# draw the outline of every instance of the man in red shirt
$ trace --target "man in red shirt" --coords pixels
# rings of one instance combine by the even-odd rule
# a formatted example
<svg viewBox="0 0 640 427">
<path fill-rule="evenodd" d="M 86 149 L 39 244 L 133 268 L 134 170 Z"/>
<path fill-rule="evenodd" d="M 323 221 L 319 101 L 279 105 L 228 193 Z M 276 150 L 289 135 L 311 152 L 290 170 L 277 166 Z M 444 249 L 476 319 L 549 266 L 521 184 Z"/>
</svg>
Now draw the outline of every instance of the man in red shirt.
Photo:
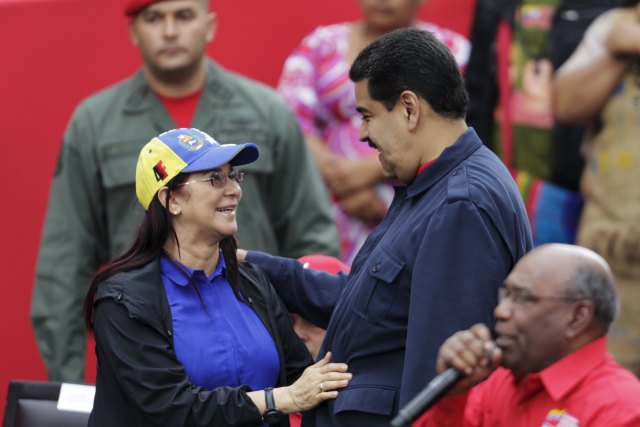
<svg viewBox="0 0 640 427">
<path fill-rule="evenodd" d="M 467 427 L 502 426 L 536 427 L 559 426 L 569 427 L 588 426 L 627 427 L 640 426 L 640 381 L 613 359 L 606 349 L 606 335 L 617 310 L 618 301 L 610 268 L 600 256 L 588 249 L 572 245 L 552 244 L 538 247 L 522 258 L 507 277 L 501 301 L 495 310 L 497 340 L 493 342 L 488 328 L 480 324 L 474 325 L 470 330 L 458 332 L 448 339 L 440 349 L 437 365 L 439 373 L 452 366 L 466 374 L 444 398 L 428 411 L 414 426 L 428 427 L 463 426 Z"/>
</svg>

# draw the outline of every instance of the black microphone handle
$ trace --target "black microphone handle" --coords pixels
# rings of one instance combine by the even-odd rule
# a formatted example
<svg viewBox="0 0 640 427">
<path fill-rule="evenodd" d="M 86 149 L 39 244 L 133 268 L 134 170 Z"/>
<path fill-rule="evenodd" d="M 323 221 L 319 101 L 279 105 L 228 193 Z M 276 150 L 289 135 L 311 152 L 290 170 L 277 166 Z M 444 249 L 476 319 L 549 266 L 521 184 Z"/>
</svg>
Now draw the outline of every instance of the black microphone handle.
<svg viewBox="0 0 640 427">
<path fill-rule="evenodd" d="M 450 367 L 443 372 L 432 379 L 425 388 L 402 408 L 397 415 L 391 422 L 391 427 L 403 427 L 408 426 L 434 404 L 452 386 L 464 375 L 455 368 Z"/>
</svg>

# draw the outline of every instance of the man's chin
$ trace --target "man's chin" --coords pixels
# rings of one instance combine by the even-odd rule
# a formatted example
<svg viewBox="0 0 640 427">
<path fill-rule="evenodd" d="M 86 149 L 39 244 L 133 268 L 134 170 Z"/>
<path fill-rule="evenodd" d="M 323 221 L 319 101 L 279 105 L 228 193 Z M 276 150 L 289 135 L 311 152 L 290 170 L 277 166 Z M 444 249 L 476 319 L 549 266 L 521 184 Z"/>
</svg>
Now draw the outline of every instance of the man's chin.
<svg viewBox="0 0 640 427">
<path fill-rule="evenodd" d="M 180 83 L 188 80 L 197 72 L 197 68 L 192 64 L 185 64 L 178 61 L 161 64 L 150 68 L 150 70 L 156 79 L 166 83 Z"/>
<path fill-rule="evenodd" d="M 391 171 L 384 169 L 382 170 L 383 176 L 387 179 L 395 179 L 397 178 L 396 174 L 392 171 Z"/>
<path fill-rule="evenodd" d="M 509 349 L 505 349 L 501 348 L 502 354 L 500 362 L 500 366 L 509 369 L 514 372 L 514 373 L 518 371 L 518 361 L 517 356 L 514 351 Z"/>
<path fill-rule="evenodd" d="M 381 157 L 380 158 L 380 163 L 382 168 L 382 172 L 385 178 L 390 179 L 397 179 L 397 175 L 394 169 L 387 162 L 383 161 Z"/>
</svg>

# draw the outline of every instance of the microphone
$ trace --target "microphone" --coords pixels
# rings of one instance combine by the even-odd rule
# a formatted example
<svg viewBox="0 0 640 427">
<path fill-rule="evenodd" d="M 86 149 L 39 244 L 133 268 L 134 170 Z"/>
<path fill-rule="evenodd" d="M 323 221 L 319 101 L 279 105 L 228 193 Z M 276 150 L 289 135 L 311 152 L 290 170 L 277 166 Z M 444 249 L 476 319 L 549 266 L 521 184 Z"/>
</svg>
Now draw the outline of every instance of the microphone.
<svg viewBox="0 0 640 427">
<path fill-rule="evenodd" d="M 397 415 L 391 422 L 391 427 L 403 427 L 408 426 L 440 399 L 448 390 L 464 376 L 462 372 L 453 367 L 449 367 L 430 381 L 425 388 L 402 408 Z M 490 341 L 488 347 L 485 347 L 487 360 L 491 360 L 493 353 L 496 348 L 495 341 Z M 495 332 L 492 330 L 492 335 L 495 340 Z"/>
<path fill-rule="evenodd" d="M 391 422 L 391 427 L 403 427 L 408 426 L 435 403 L 439 400 L 439 398 L 455 384 L 459 380 L 463 377 L 463 373 L 452 367 L 450 367 L 432 379 L 425 388 L 401 409 L 398 414 Z"/>
</svg>

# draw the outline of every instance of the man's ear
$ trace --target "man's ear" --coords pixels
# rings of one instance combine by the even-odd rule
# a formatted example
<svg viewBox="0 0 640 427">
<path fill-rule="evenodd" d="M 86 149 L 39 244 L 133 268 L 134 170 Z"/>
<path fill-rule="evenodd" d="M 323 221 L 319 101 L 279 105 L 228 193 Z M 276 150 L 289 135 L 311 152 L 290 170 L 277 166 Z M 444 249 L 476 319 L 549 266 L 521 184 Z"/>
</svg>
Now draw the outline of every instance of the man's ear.
<svg viewBox="0 0 640 427">
<path fill-rule="evenodd" d="M 136 47 L 138 47 L 139 43 L 139 41 L 135 28 L 134 29 L 136 17 L 131 17 L 129 20 L 128 27 L 128 31 L 132 44 Z"/>
<path fill-rule="evenodd" d="M 206 35 L 206 39 L 207 43 L 210 43 L 214 39 L 217 29 L 217 15 L 213 12 L 209 12 L 207 16 L 208 24 L 208 29 Z"/>
<path fill-rule="evenodd" d="M 580 300 L 575 303 L 570 312 L 566 333 L 568 338 L 574 338 L 582 334 L 586 330 L 593 325 L 594 319 L 594 310 L 595 310 L 593 302 L 589 300 Z"/>
<path fill-rule="evenodd" d="M 408 90 L 404 90 L 400 95 L 399 100 L 406 118 L 409 130 L 410 131 L 414 131 L 418 126 L 420 118 L 421 112 L 419 98 L 414 92 Z"/>
</svg>

